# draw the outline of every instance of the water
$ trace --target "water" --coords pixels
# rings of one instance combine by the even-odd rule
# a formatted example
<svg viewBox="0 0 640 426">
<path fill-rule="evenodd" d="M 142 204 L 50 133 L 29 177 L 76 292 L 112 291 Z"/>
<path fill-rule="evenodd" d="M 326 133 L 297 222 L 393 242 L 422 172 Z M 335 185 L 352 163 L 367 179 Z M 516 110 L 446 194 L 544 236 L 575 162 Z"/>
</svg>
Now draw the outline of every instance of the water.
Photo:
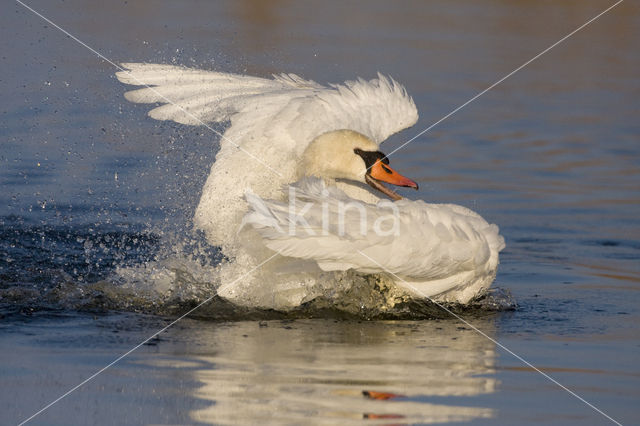
<svg viewBox="0 0 640 426">
<path fill-rule="evenodd" d="M 393 166 L 420 183 L 419 199 L 466 205 L 498 225 L 507 242 L 494 286 L 499 292 L 471 308 L 458 310 L 468 325 L 429 304 L 413 303 L 387 314 L 318 302 L 289 313 L 240 309 L 216 298 L 32 420 L 39 424 L 206 423 L 381 423 L 607 423 L 606 418 L 540 375 L 475 330 L 472 325 L 538 367 L 615 419 L 627 425 L 640 422 L 638 298 L 640 286 L 640 153 L 637 98 L 640 57 L 632 42 L 638 39 L 640 7 L 626 2 L 392 156 Z M 0 16 L 2 64 L 0 115 L 0 338 L 2 342 L 0 408 L 2 423 L 19 423 L 213 294 L 207 272 L 224 257 L 191 228 L 190 219 L 219 144 L 209 130 L 153 121 L 145 116 L 147 108 L 127 103 L 111 67 L 16 3 Z M 113 60 L 173 63 L 263 76 L 286 70 L 323 83 L 387 73 L 405 85 L 416 102 L 421 118 L 415 127 L 391 138 L 382 149 L 392 150 L 608 6 L 601 0 L 563 4 L 541 2 L 471 2 L 388 5 L 382 2 L 350 3 L 322 8 L 291 2 L 172 3 L 101 5 L 71 1 L 55 6 L 44 1 L 29 4 Z M 401 396 L 384 401 L 366 398 L 362 391 L 390 392 Z"/>
</svg>

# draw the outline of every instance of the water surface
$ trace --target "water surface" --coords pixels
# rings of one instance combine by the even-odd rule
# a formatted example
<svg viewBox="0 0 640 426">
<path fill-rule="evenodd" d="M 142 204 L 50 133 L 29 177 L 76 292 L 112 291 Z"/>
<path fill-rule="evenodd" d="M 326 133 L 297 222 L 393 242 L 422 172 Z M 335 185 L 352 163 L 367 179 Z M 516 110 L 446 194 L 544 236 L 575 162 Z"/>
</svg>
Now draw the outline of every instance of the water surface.
<svg viewBox="0 0 640 426">
<path fill-rule="evenodd" d="M 519 308 L 496 313 L 486 306 L 461 313 L 469 325 L 423 303 L 405 307 L 391 318 L 315 305 L 290 314 L 238 310 L 217 299 L 33 419 L 33 423 L 58 424 L 278 423 L 502 423 L 599 424 L 608 420 L 477 332 L 472 325 L 537 366 L 616 420 L 629 425 L 640 421 L 639 399 L 640 171 L 638 108 L 640 56 L 633 42 L 639 38 L 640 11 L 636 3 L 626 2 L 392 156 L 394 167 L 421 183 L 415 198 L 466 205 L 500 227 L 507 243 L 494 287 L 510 292 Z M 205 270 L 223 257 L 191 228 L 191 217 L 220 141 L 207 129 L 153 121 L 146 116 L 147 107 L 128 104 L 122 96 L 125 89 L 112 75 L 117 70 L 16 3 L 0 16 L 2 75 L 0 84 L 0 293 L 3 389 L 0 393 L 1 422 L 19 423 L 213 293 Z M 385 72 L 404 84 L 415 99 L 421 118 L 415 127 L 392 137 L 383 147 L 387 153 L 610 5 L 606 2 L 421 2 L 392 5 L 382 2 L 348 3 L 321 7 L 297 2 L 132 2 L 105 4 L 66 1 L 28 3 L 114 61 L 163 62 L 263 76 L 290 71 L 325 84 Z M 385 401 L 365 397 L 364 390 L 398 395 Z M 164 286 L 173 290 L 160 299 L 153 291 Z"/>
</svg>

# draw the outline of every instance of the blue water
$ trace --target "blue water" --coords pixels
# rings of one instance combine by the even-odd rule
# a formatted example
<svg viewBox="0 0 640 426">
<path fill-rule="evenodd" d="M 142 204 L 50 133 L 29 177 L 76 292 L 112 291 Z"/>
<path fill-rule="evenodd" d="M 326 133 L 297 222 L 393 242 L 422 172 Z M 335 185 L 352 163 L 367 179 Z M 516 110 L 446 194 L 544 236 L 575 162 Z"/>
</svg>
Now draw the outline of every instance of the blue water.
<svg viewBox="0 0 640 426">
<path fill-rule="evenodd" d="M 521 362 L 471 326 L 520 355 L 617 421 L 628 425 L 640 422 L 639 314 L 640 288 L 640 151 L 638 109 L 640 56 L 634 43 L 640 35 L 640 7 L 626 1 L 618 7 L 390 157 L 395 168 L 419 182 L 421 190 L 407 196 L 466 205 L 500 227 L 507 243 L 495 283 L 498 311 L 488 302 L 460 312 L 468 325 L 429 304 L 414 303 L 387 317 L 368 311 L 361 317 L 319 304 L 288 313 L 242 310 L 216 298 L 32 420 L 34 424 L 211 423 L 475 423 L 607 424 L 608 419 Z M 153 121 L 146 116 L 147 107 L 127 103 L 111 66 L 15 2 L 0 16 L 1 88 L 0 111 L 0 339 L 2 343 L 0 409 L 2 424 L 21 422 L 212 294 L 209 285 L 194 273 L 193 265 L 214 265 L 223 255 L 191 227 L 191 218 L 220 141 L 207 129 Z M 101 4 L 32 2 L 28 4 L 113 60 L 170 63 L 263 76 L 289 71 L 323 83 L 387 73 L 406 86 L 421 113 L 417 126 L 392 137 L 382 148 L 388 153 L 610 5 L 600 0 L 575 3 L 511 2 L 349 3 L 322 7 L 294 2 L 146 3 Z M 177 258 L 189 263 L 173 265 L 180 290 L 162 298 L 148 292 L 158 265 Z M 402 395 L 382 402 L 365 398 L 365 389 Z"/>
</svg>

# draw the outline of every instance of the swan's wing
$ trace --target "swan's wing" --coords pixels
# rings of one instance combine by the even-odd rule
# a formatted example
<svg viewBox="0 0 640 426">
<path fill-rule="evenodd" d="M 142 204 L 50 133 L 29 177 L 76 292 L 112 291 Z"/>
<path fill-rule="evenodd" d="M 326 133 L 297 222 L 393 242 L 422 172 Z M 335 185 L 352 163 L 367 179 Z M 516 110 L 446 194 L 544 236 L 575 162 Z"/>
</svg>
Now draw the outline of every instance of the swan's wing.
<svg viewBox="0 0 640 426">
<path fill-rule="evenodd" d="M 149 113 L 150 117 L 160 120 L 170 120 L 189 125 L 200 125 L 208 123 L 225 121 L 238 112 L 250 111 L 249 105 L 252 101 L 257 104 L 255 97 L 260 97 L 263 102 L 268 104 L 271 97 L 277 97 L 287 91 L 293 97 L 306 95 L 321 86 L 311 81 L 306 81 L 294 76 L 272 80 L 247 76 L 201 70 L 169 65 L 136 63 L 125 63 L 121 65 L 128 70 L 116 72 L 117 79 L 126 84 L 148 86 L 125 93 L 125 99 L 137 103 L 159 103 L 164 105 L 153 108 Z"/>
<path fill-rule="evenodd" d="M 378 78 L 367 81 L 360 79 L 330 86 L 324 86 L 309 80 L 305 80 L 294 74 L 281 74 L 270 79 L 195 69 L 170 65 L 135 63 L 123 63 L 124 70 L 115 74 L 122 83 L 147 87 L 127 92 L 125 96 L 127 100 L 137 103 L 155 103 L 166 104 L 153 108 L 149 113 L 150 117 L 160 120 L 172 120 L 182 124 L 195 125 L 225 121 L 237 114 L 277 117 L 296 99 L 303 99 L 307 102 L 296 104 L 286 122 L 291 127 L 294 120 L 298 122 L 295 126 L 306 127 L 309 133 L 314 137 L 327 131 L 346 128 L 361 132 L 379 143 L 395 133 L 414 124 L 418 117 L 415 105 L 402 86 L 390 78 L 378 74 Z"/>
<path fill-rule="evenodd" d="M 128 69 L 115 74 L 123 83 L 148 86 L 125 94 L 129 101 L 141 103 L 161 103 L 148 113 L 152 117 L 161 120 L 171 120 L 186 124 L 198 124 L 230 121 L 201 197 L 194 219 L 195 225 L 206 232 L 211 243 L 225 245 L 230 249 L 238 226 L 247 207 L 242 194 L 249 188 L 262 197 L 275 198 L 283 185 L 296 181 L 300 157 L 309 143 L 320 134 L 333 130 L 350 129 L 364 134 L 380 143 L 390 135 L 415 123 L 418 117 L 415 105 L 402 86 L 391 79 L 381 76 L 370 81 L 358 80 L 338 85 L 324 86 L 291 74 L 280 75 L 270 79 L 200 70 L 166 65 L 127 63 L 122 66 Z"/>
<path fill-rule="evenodd" d="M 295 187 L 293 202 L 266 201 L 252 194 L 246 194 L 251 209 L 242 222 L 253 227 L 261 235 L 266 246 L 286 256 L 315 260 L 321 268 L 328 271 L 353 269 L 367 273 L 390 273 L 411 281 L 435 281 L 466 273 L 483 274 L 497 266 L 497 254 L 505 245 L 496 225 L 490 225 L 475 213 L 463 207 L 448 205 L 429 205 L 420 201 L 402 201 L 394 203 L 384 200 L 375 205 L 351 199 L 336 188 L 325 188 L 322 182 L 316 179 L 307 179 Z"/>
</svg>

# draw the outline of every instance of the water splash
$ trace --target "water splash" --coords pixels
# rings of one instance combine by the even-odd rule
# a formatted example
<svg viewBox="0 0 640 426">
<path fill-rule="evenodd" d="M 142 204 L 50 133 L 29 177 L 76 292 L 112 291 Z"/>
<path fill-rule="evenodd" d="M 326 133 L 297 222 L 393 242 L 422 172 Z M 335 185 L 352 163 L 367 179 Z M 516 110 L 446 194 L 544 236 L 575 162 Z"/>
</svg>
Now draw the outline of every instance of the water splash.
<svg viewBox="0 0 640 426">
<path fill-rule="evenodd" d="M 216 295 L 228 278 L 223 271 L 233 265 L 233 271 L 243 268 L 226 258 L 218 248 L 209 246 L 200 232 L 151 231 L 145 227 L 125 224 L 90 226 L 51 225 L 29 224 L 19 216 L 1 218 L 0 241 L 0 313 L 29 313 L 37 310 L 130 311 L 164 315 L 180 314 L 210 298 L 193 316 L 209 319 L 306 318 L 330 317 L 335 318 L 394 319 L 445 318 L 450 316 L 438 306 L 428 301 L 411 299 L 378 276 L 358 274 L 352 271 L 333 273 L 282 267 L 288 262 L 276 261 L 263 271 L 256 286 L 245 289 L 258 300 L 281 298 L 286 302 L 272 304 L 275 308 L 265 308 L 259 303 L 233 303 Z M 513 309 L 517 306 L 510 295 L 495 290 L 470 304 L 451 308 L 462 314 L 485 315 L 492 312 Z M 304 280 L 307 274 L 314 279 Z"/>
</svg>

